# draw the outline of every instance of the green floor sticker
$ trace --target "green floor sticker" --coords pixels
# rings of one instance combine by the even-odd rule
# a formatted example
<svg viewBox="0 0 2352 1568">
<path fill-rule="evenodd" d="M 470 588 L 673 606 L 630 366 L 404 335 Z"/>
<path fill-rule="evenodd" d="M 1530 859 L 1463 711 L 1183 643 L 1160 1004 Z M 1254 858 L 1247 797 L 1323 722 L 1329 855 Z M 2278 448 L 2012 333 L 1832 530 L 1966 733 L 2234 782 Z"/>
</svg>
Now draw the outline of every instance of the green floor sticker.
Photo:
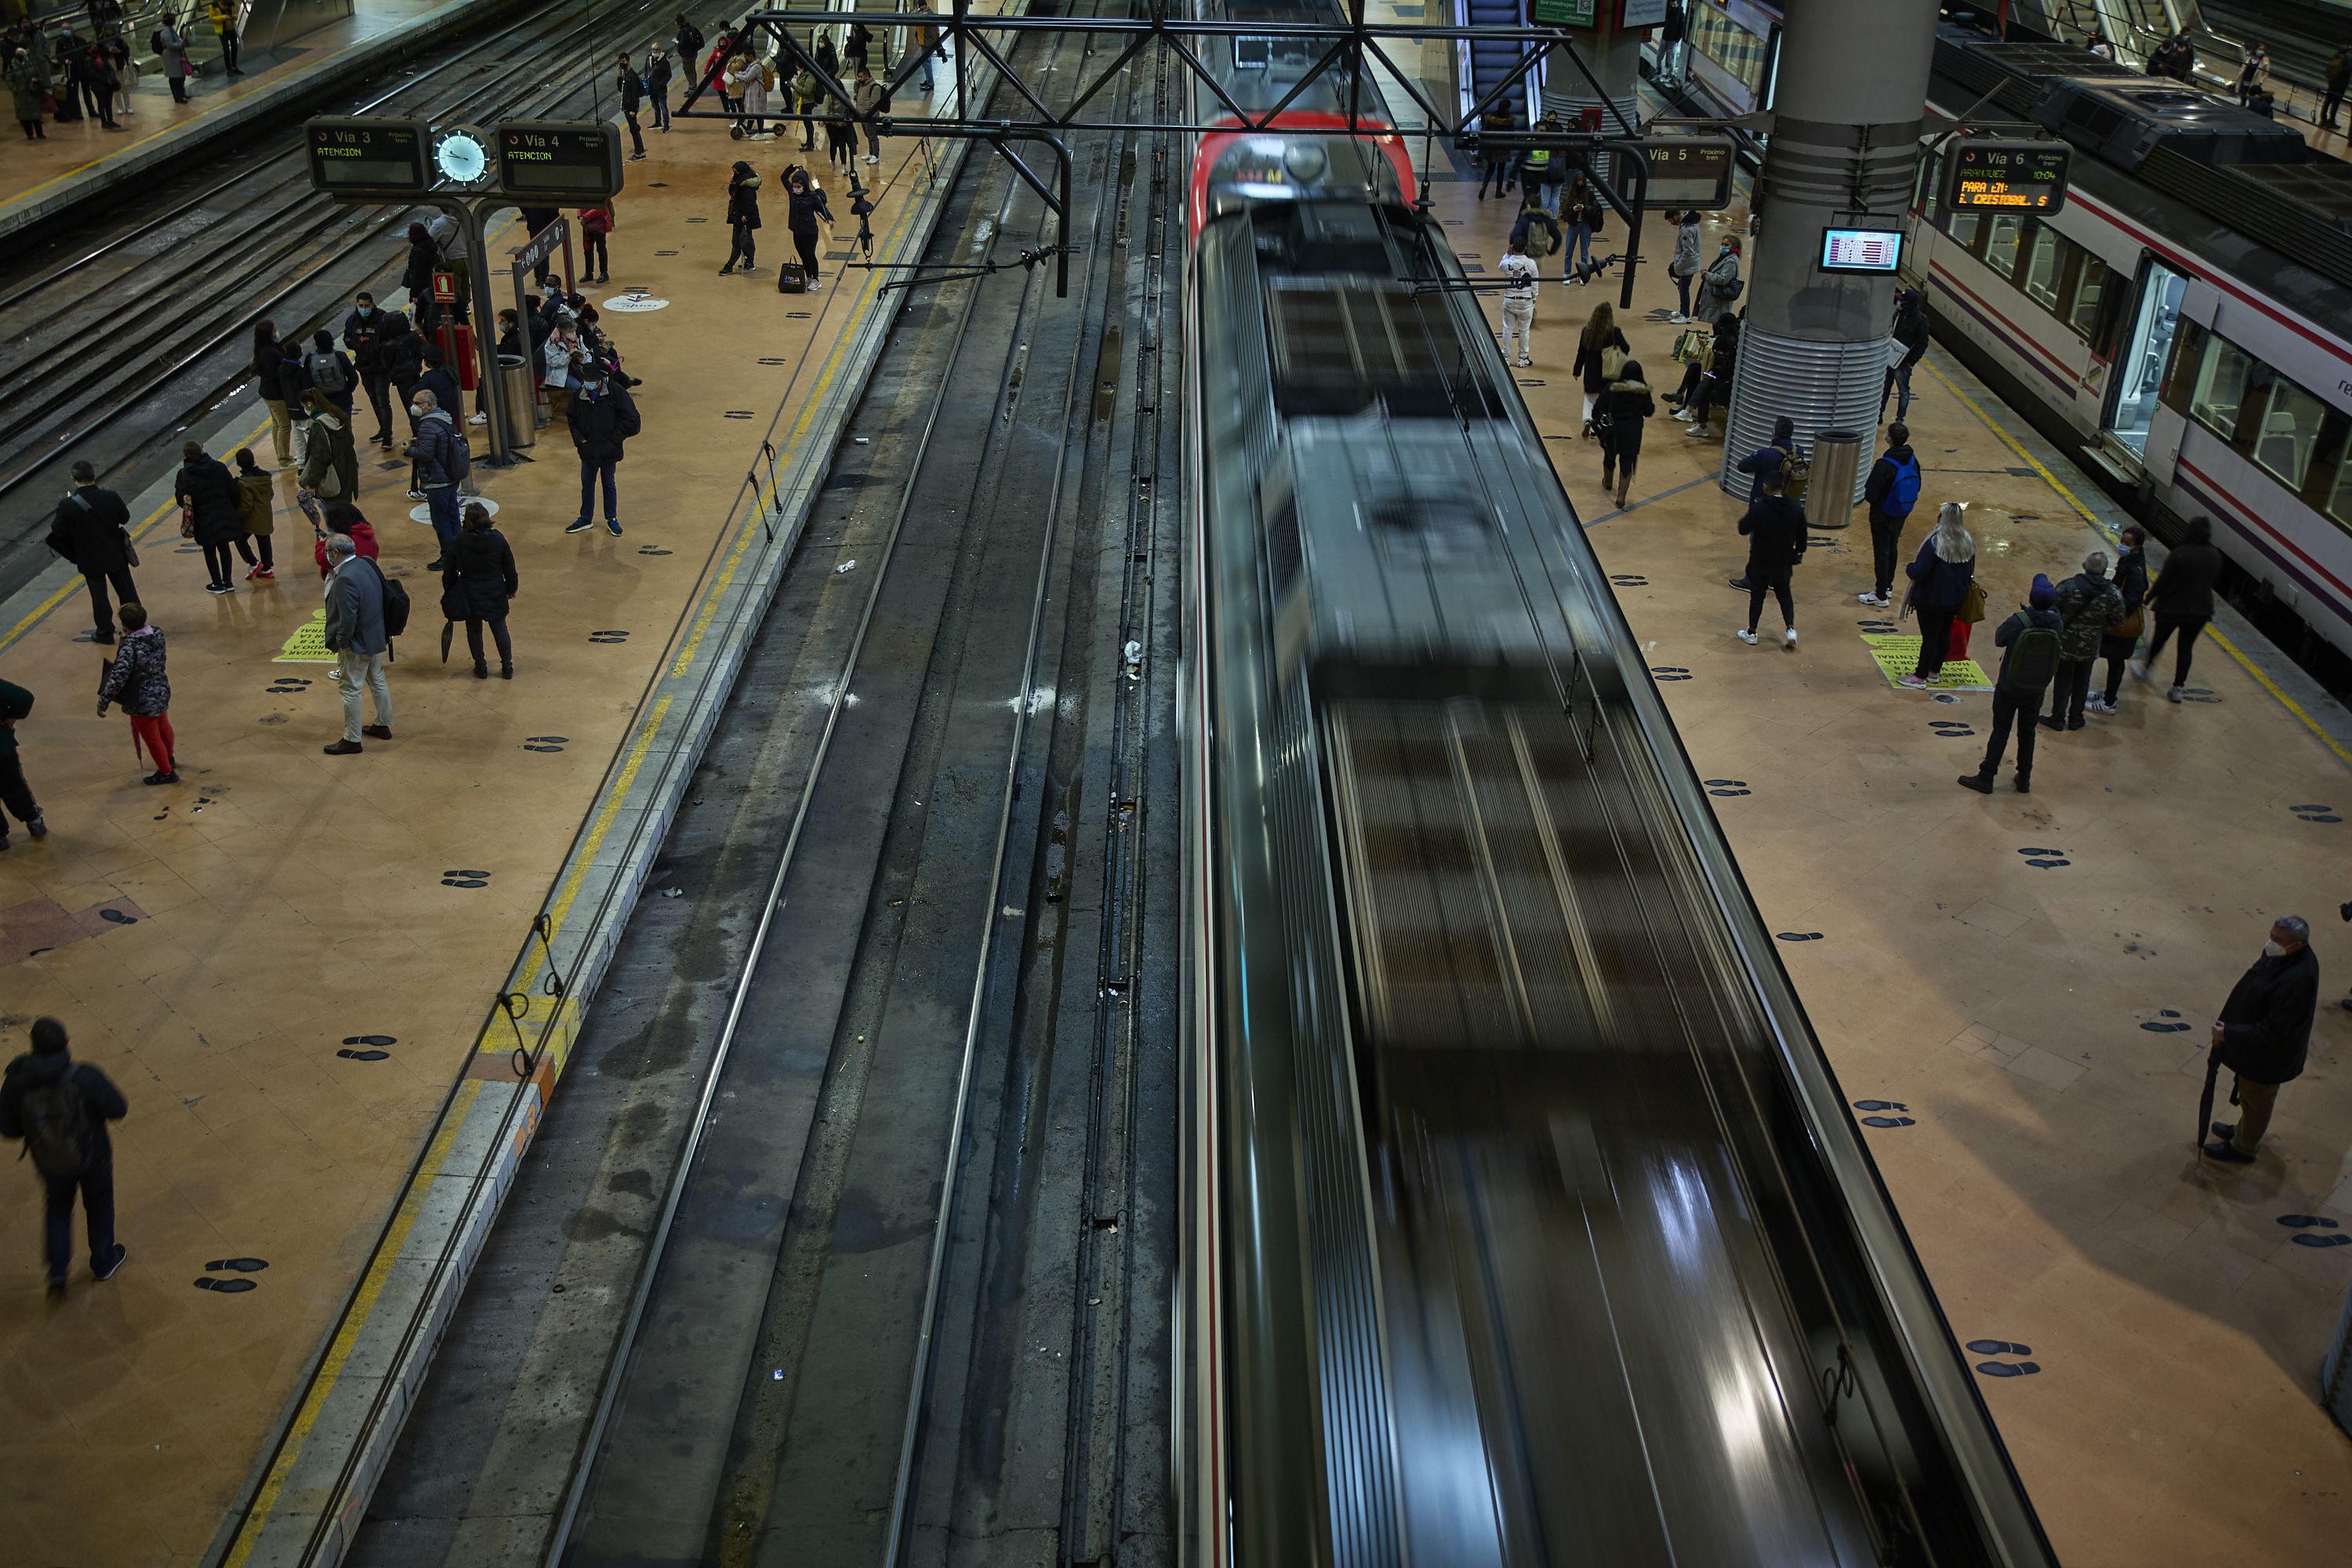
<svg viewBox="0 0 2352 1568">
<path fill-rule="evenodd" d="M 1916 668 L 1922 642 L 1920 636 L 1888 633 L 1864 633 L 1861 637 L 1890 685 Z M 1922 689 L 1938 691 L 1991 690 L 1993 684 L 1983 669 L 1971 659 L 1948 659 L 1937 679 Z"/>
<path fill-rule="evenodd" d="M 324 639 L 325 609 L 321 607 L 314 612 L 285 642 L 273 662 L 301 662 L 331 664 L 337 662 L 337 656 L 327 647 Z"/>
</svg>

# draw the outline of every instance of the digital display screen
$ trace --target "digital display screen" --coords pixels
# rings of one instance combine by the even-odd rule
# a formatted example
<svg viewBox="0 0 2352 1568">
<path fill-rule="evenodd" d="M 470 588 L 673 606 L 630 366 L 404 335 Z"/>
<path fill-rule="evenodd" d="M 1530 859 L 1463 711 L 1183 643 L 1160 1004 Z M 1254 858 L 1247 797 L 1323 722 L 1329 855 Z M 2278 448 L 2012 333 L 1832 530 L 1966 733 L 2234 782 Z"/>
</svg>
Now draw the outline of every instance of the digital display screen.
<svg viewBox="0 0 2352 1568">
<path fill-rule="evenodd" d="M 501 190 L 516 195 L 549 195 L 589 202 L 608 198 L 621 189 L 620 142 L 611 128 L 596 122 L 507 122 L 496 133 Z"/>
<path fill-rule="evenodd" d="M 2009 142 L 1964 138 L 1947 152 L 1945 199 L 1948 212 L 2007 212 L 2049 215 L 2062 208 L 2067 193 L 2071 149 L 2062 142 Z"/>
<path fill-rule="evenodd" d="M 1832 227 L 1824 230 L 1820 265 L 1822 271 L 1870 274 L 1894 274 L 1899 268 L 1904 238 L 1902 229 Z"/>
<path fill-rule="evenodd" d="M 428 186 L 427 145 L 424 127 L 415 121 L 392 119 L 373 120 L 342 118 L 312 120 L 306 127 L 307 154 L 313 187 L 321 191 L 361 190 L 422 192 Z"/>
<path fill-rule="evenodd" d="M 1728 204 L 1735 163 L 1732 145 L 1728 140 L 1692 138 L 1653 138 L 1643 144 L 1648 165 L 1648 182 L 1643 203 L 1650 210 L 1718 210 Z"/>
</svg>

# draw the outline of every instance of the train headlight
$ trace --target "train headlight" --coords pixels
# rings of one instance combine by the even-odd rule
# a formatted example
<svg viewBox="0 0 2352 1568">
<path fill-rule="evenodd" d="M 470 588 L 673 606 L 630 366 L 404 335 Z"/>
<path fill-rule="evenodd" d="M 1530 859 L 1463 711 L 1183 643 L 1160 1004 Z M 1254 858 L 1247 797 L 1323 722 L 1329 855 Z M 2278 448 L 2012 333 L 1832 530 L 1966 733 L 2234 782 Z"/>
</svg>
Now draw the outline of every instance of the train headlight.
<svg viewBox="0 0 2352 1568">
<path fill-rule="evenodd" d="M 1319 142 L 1299 142 L 1286 145 L 1283 154 L 1284 167 L 1294 180 L 1302 184 L 1311 184 L 1324 174 L 1328 166 L 1328 157 Z"/>
</svg>

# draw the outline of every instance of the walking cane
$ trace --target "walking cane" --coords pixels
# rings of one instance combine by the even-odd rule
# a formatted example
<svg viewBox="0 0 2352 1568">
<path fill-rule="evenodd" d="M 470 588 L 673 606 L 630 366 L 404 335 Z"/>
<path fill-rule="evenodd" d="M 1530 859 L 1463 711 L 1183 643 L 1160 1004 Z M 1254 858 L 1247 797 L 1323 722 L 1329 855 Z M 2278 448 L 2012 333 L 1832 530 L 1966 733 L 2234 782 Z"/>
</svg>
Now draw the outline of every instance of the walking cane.
<svg viewBox="0 0 2352 1568">
<path fill-rule="evenodd" d="M 2201 1160 L 2204 1156 L 2205 1144 L 2211 1120 L 2220 1062 L 2217 1052 L 2210 1052 L 2199 1108 L 2197 1145 Z"/>
</svg>

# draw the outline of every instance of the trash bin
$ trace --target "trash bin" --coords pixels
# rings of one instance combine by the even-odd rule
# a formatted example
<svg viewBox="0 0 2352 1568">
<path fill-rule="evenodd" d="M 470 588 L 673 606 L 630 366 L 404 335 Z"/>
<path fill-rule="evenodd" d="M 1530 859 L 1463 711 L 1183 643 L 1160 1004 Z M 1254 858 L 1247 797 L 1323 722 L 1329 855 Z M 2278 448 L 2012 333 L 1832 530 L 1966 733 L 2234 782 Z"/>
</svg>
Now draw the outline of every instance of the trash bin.
<svg viewBox="0 0 2352 1568">
<path fill-rule="evenodd" d="M 522 356 L 501 354 L 499 361 L 500 402 L 507 414 L 506 435 L 511 447 L 519 449 L 535 445 L 535 429 L 545 420 L 539 400 L 537 380 L 528 361 Z"/>
<path fill-rule="evenodd" d="M 1861 454 L 1865 436 L 1852 430 L 1824 430 L 1816 435 L 1810 452 L 1810 471 L 1805 500 L 1808 526 L 1812 529 L 1841 529 L 1849 525 L 1853 506 L 1858 497 Z"/>
</svg>

